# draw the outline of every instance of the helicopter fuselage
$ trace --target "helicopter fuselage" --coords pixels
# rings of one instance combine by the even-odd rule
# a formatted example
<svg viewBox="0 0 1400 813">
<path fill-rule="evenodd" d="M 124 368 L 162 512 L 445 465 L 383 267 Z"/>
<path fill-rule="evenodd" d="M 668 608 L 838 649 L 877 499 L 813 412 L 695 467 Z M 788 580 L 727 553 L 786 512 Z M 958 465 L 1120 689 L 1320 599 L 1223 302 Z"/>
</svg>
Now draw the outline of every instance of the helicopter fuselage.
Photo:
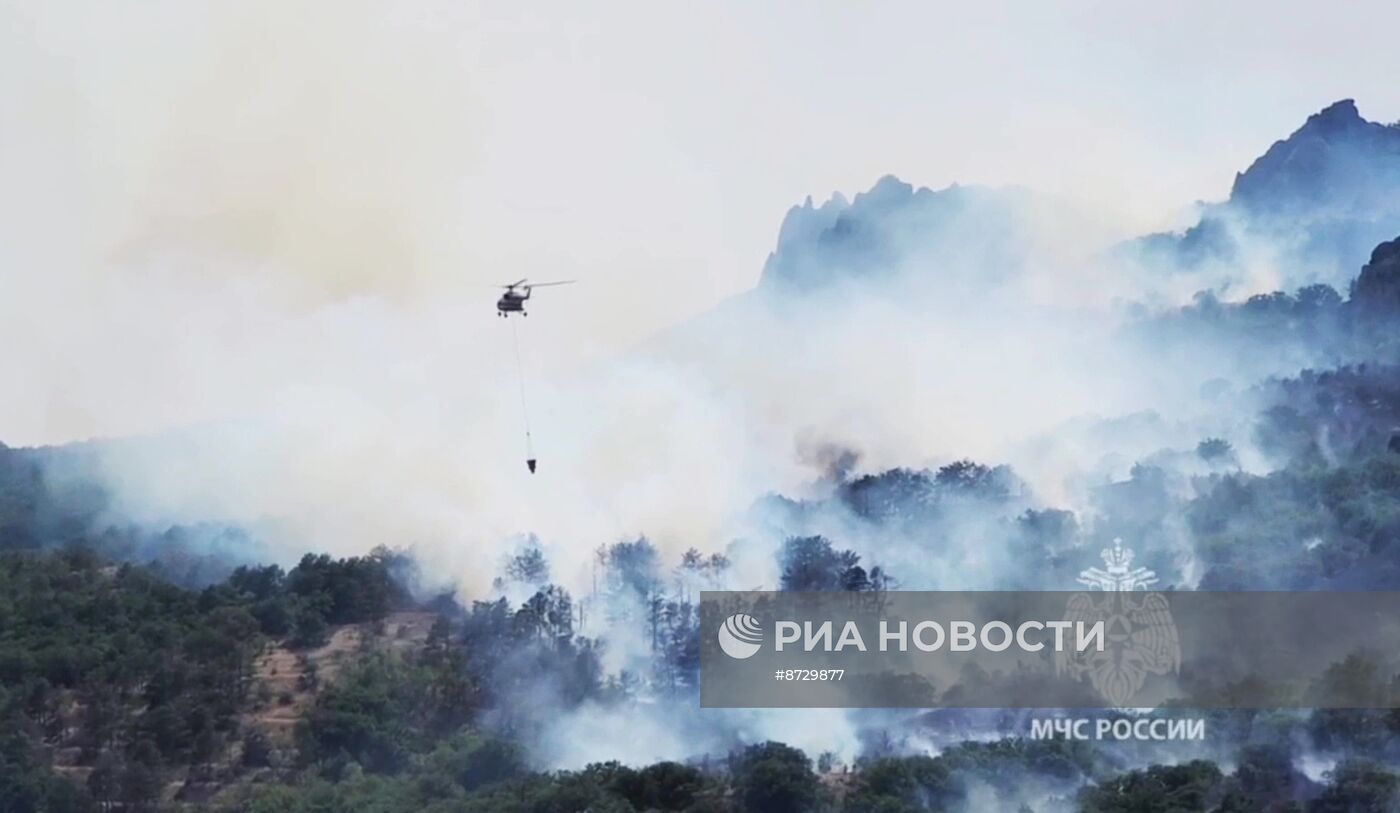
<svg viewBox="0 0 1400 813">
<path fill-rule="evenodd" d="M 519 313 L 527 315 L 524 309 L 524 302 L 530 298 L 530 291 L 527 287 L 522 293 L 514 290 L 509 290 L 501 296 L 497 303 L 498 315 L 504 317 L 511 313 Z"/>
</svg>

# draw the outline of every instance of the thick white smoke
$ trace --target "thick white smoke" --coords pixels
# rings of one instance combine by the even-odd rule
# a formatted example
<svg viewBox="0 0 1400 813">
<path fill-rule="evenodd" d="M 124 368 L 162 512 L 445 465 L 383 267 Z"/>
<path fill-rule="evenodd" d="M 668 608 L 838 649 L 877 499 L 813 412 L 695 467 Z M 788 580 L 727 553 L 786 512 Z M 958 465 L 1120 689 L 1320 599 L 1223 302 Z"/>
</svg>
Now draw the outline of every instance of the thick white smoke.
<svg viewBox="0 0 1400 813">
<path fill-rule="evenodd" d="M 990 412 L 972 401 L 983 382 L 959 377 L 1020 340 L 1007 329 L 984 350 L 959 347 L 958 331 L 872 300 L 818 332 L 801 317 L 767 324 L 757 316 L 702 329 L 700 358 L 663 352 L 603 358 L 590 330 L 599 301 L 620 321 L 648 307 L 623 290 L 551 289 L 521 330 L 541 473 L 527 476 L 510 330 L 493 316 L 491 283 L 514 277 L 510 270 L 480 267 L 462 236 L 473 154 L 473 86 L 446 13 L 421 17 L 372 6 L 333 15 L 250 8 L 199 13 L 173 4 L 161 10 L 162 30 L 150 32 L 100 9 L 83 18 L 37 9 L 6 12 L 36 32 L 7 57 L 15 66 L 45 70 L 43 83 L 21 81 L 22 70 L 6 71 L 5 169 L 16 182 L 3 198 L 0 366 L 9 372 L 0 420 L 9 443 L 59 442 L 90 437 L 154 436 L 148 443 L 115 446 L 106 461 L 124 513 L 151 522 L 214 518 L 255 527 L 290 556 L 311 547 L 349 555 L 379 544 L 412 545 L 472 592 L 488 584 L 501 538 L 531 530 L 558 549 L 560 577 L 576 579 L 590 549 L 624 534 L 648 532 L 670 551 L 723 541 L 724 522 L 758 492 L 793 488 L 810 475 L 794 461 L 795 438 L 802 432 L 838 433 L 869 447 L 876 462 L 994 451 L 990 437 L 1015 422 L 1017 396 Z M 1072 387 L 1045 379 L 1058 402 Z M 942 436 L 960 436 L 956 449 L 939 445 Z"/>
<path fill-rule="evenodd" d="M 473 131 L 473 82 L 444 9 L 422 16 L 373 3 L 328 15 L 255 6 L 209 13 L 170 3 L 153 33 L 109 9 L 82 18 L 7 9 L 33 35 L 0 63 L 42 70 L 42 81 L 0 69 L 0 275 L 0 438 L 10 444 L 135 437 L 107 448 L 102 462 L 121 517 L 151 523 L 218 520 L 248 527 L 289 562 L 308 549 L 358 555 L 379 544 L 412 548 L 428 573 L 466 598 L 483 597 L 519 533 L 537 533 L 558 582 L 582 594 L 596 547 L 645 533 L 672 563 L 683 549 L 722 550 L 737 536 L 758 536 L 754 561 L 736 560 L 742 587 L 774 586 L 773 539 L 754 529 L 746 509 L 768 491 L 804 496 L 825 474 L 809 453 L 813 441 L 856 448 L 862 469 L 932 466 L 965 457 L 1013 465 L 1043 502 L 1082 508 L 1086 489 L 1126 472 L 1133 459 L 1109 461 L 1094 433 L 1062 430 L 1153 408 L 1169 417 L 1132 434 L 1143 453 L 1238 428 L 1199 396 L 1201 383 L 1224 373 L 1208 355 L 1166 359 L 1118 340 L 1122 300 L 1190 295 L 1102 257 L 1118 235 L 1106 217 L 1072 215 L 1015 191 L 1014 235 L 1001 222 L 961 216 L 935 251 L 911 251 L 882 279 L 858 279 L 801 296 L 768 290 L 739 296 L 689 323 L 620 351 L 637 333 L 611 327 L 646 311 L 650 302 L 593 282 L 542 291 L 519 327 L 539 473 L 528 474 L 511 325 L 494 317 L 492 284 L 520 275 L 479 261 L 462 220 L 491 202 L 472 199 Z M 624 715 L 589 708 L 560 722 L 539 747 L 554 765 L 593 759 L 651 760 L 768 736 L 853 757 L 853 732 L 844 715 L 758 714 L 671 727 L 661 722 L 688 710 L 641 708 Z"/>
</svg>

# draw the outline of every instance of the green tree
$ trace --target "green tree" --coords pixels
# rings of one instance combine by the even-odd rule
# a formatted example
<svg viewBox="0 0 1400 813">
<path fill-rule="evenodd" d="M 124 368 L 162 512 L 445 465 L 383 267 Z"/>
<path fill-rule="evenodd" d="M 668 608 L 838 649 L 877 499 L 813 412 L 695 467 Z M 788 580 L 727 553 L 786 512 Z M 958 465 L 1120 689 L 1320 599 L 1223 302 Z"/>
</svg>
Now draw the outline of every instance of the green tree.
<svg viewBox="0 0 1400 813">
<path fill-rule="evenodd" d="M 1400 780 L 1377 761 L 1365 759 L 1351 759 L 1342 762 L 1328 774 L 1329 784 L 1319 796 L 1308 805 L 1308 813 L 1394 813 L 1400 810 Z"/>
<path fill-rule="evenodd" d="M 820 796 L 820 787 L 808 757 L 801 751 L 780 743 L 770 741 L 748 747 L 737 756 L 732 767 L 735 792 L 744 809 L 756 813 L 801 813 L 812 810 L 816 805 Z"/>
<path fill-rule="evenodd" d="M 1079 799 L 1083 813 L 1197 813 L 1208 810 L 1224 778 L 1215 763 L 1203 760 L 1195 760 L 1181 765 L 1165 766 L 1157 765 L 1141 770 L 1131 771 L 1081 791 Z"/>
</svg>

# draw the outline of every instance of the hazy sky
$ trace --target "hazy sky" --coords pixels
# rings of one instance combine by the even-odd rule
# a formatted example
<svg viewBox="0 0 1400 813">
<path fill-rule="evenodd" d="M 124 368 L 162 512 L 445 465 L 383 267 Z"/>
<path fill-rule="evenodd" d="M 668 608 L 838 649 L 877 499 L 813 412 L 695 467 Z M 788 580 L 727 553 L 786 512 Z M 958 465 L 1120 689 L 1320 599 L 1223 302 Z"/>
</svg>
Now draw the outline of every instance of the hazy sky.
<svg viewBox="0 0 1400 813">
<path fill-rule="evenodd" d="M 1391 33 L 1400 11 L 1388 2 L 1337 6 L 1271 2 L 1075 3 L 794 2 L 489 4 L 480 10 L 466 37 L 482 46 L 472 63 L 481 105 L 479 178 L 500 195 L 483 206 L 482 217 L 499 223 L 489 255 L 504 265 L 579 266 L 591 277 L 614 265 L 619 276 L 640 281 L 640 293 L 674 289 L 691 308 L 748 285 L 772 244 L 781 214 L 805 196 L 859 191 L 887 172 L 933 188 L 956 182 L 1024 185 L 1078 200 L 1144 227 L 1170 223 L 1191 200 L 1224 196 L 1235 173 L 1315 110 L 1340 97 L 1356 97 L 1364 115 L 1384 121 L 1400 119 L 1400 64 Z M 513 235 L 541 228 L 547 245 Z"/>
<path fill-rule="evenodd" d="M 130 429 L 158 420 L 125 420 L 91 394 L 170 379 L 172 366 L 199 370 L 255 335 L 275 344 L 284 316 L 365 299 L 453 336 L 496 328 L 488 284 L 521 278 L 580 278 L 579 286 L 551 290 L 532 326 L 554 346 L 604 348 L 635 342 L 754 284 L 785 210 L 805 197 L 858 192 L 887 172 L 935 189 L 953 182 L 1024 185 L 1088 208 L 1126 233 L 1178 223 L 1192 200 L 1223 197 L 1236 171 L 1331 100 L 1351 96 L 1372 120 L 1400 119 L 1400 55 L 1392 42 L 1400 15 L 1394 3 L 1183 2 L 1161 3 L 705 2 L 195 2 L 91 3 L 0 0 L 0 332 L 0 361 L 46 384 L 47 403 L 6 392 L 25 407 L 0 437 L 34 440 Z M 209 347 L 183 346 L 196 333 Z"/>
<path fill-rule="evenodd" d="M 752 284 L 786 208 L 806 196 L 859 191 L 887 172 L 935 188 L 952 182 L 1017 183 L 1105 208 L 1136 226 L 1169 223 L 1193 199 L 1223 196 L 1235 171 L 1323 104 L 1350 95 L 1373 120 L 1400 119 L 1400 58 L 1392 44 L 1400 12 L 1392 3 L 1184 2 L 955 3 L 913 2 L 455 2 L 276 4 L 80 4 L 6 1 L 0 60 L 6 90 L 22 87 L 31 104 L 5 109 L 0 161 L 32 167 L 35 158 L 88 167 L 81 183 L 124 186 L 98 190 L 116 205 L 150 179 L 151 159 L 132 144 L 106 145 L 105 166 L 95 166 L 93 140 L 150 138 L 140 121 L 163 119 L 167 137 L 174 105 L 220 124 L 237 123 L 247 140 L 291 140 L 323 123 L 257 111 L 257 97 L 333 98 L 345 127 L 377 130 L 361 144 L 328 134 L 347 154 L 333 159 L 392 176 L 405 150 L 439 162 L 404 170 L 434 175 L 430 200 L 394 199 L 395 206 L 418 205 L 460 234 L 460 274 L 474 281 L 566 276 L 589 280 L 579 300 L 594 306 L 625 284 L 639 311 L 632 337 Z M 196 163 L 221 160 L 219 135 L 189 131 L 180 144 Z M 28 190 L 6 183 L 5 209 L 21 205 Z M 47 156 L 24 152 L 38 142 Z"/>
</svg>

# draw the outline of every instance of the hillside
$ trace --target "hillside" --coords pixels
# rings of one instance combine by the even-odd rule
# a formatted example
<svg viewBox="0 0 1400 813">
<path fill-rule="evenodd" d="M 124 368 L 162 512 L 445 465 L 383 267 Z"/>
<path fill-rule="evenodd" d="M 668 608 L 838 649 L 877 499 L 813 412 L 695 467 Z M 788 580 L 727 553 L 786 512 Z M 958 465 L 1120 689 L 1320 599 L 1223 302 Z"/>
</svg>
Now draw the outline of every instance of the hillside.
<svg viewBox="0 0 1400 813">
<path fill-rule="evenodd" d="M 699 709 L 699 590 L 748 588 L 878 594 L 889 589 L 1064 589 L 1095 552 L 1122 536 L 1170 590 L 1393 590 L 1400 586 L 1400 367 L 1396 366 L 1400 221 L 1389 220 L 1393 134 L 1343 102 L 1315 115 L 1242 174 L 1230 200 L 1208 210 L 1195 231 L 1148 242 L 1179 273 L 1195 263 L 1229 263 L 1237 247 L 1277 229 L 1308 235 L 1334 265 L 1353 249 L 1327 235 L 1389 228 L 1333 286 L 1316 282 L 1230 301 L 1205 290 L 1184 307 L 1123 306 L 1121 325 L 1097 335 L 1160 377 L 1184 379 L 1189 409 L 1169 403 L 1124 415 L 1078 414 L 1035 440 L 1046 459 L 1071 446 L 1088 461 L 1046 488 L 1019 464 L 963 458 L 951 432 L 952 456 L 933 461 L 896 446 L 897 462 L 873 464 L 860 446 L 798 428 L 774 445 L 814 472 L 798 489 L 756 493 L 722 539 L 704 551 L 638 531 L 610 539 L 585 530 L 503 539 L 499 547 L 405 552 L 379 547 L 354 558 L 307 552 L 289 569 L 260 559 L 264 544 L 252 530 L 218 524 L 168 525 L 125 518 L 108 493 L 100 461 L 113 441 L 0 453 L 0 811 L 509 812 L 1034 810 L 1038 813 L 1156 810 L 1229 812 L 1394 810 L 1400 803 L 1400 714 L 1390 710 L 1211 712 L 1209 740 L 1152 752 L 1132 743 L 1030 740 L 1025 710 L 842 712 L 801 717 Z M 753 337 L 767 335 L 784 364 L 811 364 L 820 397 L 853 389 L 861 400 L 900 400 L 904 390 L 855 387 L 796 350 L 814 345 L 824 308 L 855 289 L 905 294 L 890 281 L 922 273 L 968 284 L 947 306 L 980 317 L 986 285 L 1033 264 L 1021 234 L 1022 192 L 965 187 L 920 189 L 888 177 L 864 194 L 790 212 L 757 292 L 710 315 L 709 329 L 681 337 L 747 362 L 760 355 Z M 947 360 L 986 343 L 989 375 L 967 380 L 998 394 L 1007 383 L 998 366 L 1034 323 L 1014 322 L 1001 334 L 952 335 Z M 841 333 L 860 372 L 882 362 L 859 337 L 880 334 L 899 357 L 920 334 L 888 318 Z M 1400 662 L 1382 652 L 1364 676 L 1388 692 L 1400 684 Z M 472 596 L 423 594 L 425 571 L 439 583 L 491 585 Z M 746 330 L 785 308 L 792 332 Z M 997 433 L 1017 433 L 1017 413 L 991 410 Z M 915 413 L 893 428 L 901 440 L 934 418 Z M 946 400 L 965 399 L 967 387 L 947 386 Z M 918 300 L 892 302 L 923 319 Z M 949 364 L 913 372 L 947 377 Z M 755 389 L 772 372 L 752 368 Z"/>
<path fill-rule="evenodd" d="M 1287 269 L 1286 281 L 1295 286 L 1323 282 L 1340 288 L 1355 268 L 1364 263 L 1375 245 L 1400 231 L 1400 127 L 1364 120 L 1352 99 L 1333 103 L 1307 118 L 1297 130 L 1275 143 L 1235 177 L 1228 200 L 1203 206 L 1198 221 L 1182 233 L 1153 235 L 1137 242 L 1148 258 L 1164 271 L 1188 269 L 1220 263 L 1239 271 L 1252 263 L 1273 262 Z"/>
<path fill-rule="evenodd" d="M 694 702 L 697 620 L 688 597 L 696 587 L 724 581 L 728 559 L 691 552 L 672 567 L 647 538 L 602 547 L 594 592 L 577 599 L 549 581 L 549 563 L 531 542 L 499 570 L 500 597 L 463 606 L 443 597 L 415 599 L 395 575 L 413 571 L 401 555 L 382 551 L 355 560 L 306 555 L 293 570 L 248 565 L 202 590 L 176 586 L 142 565 L 116 564 L 81 546 L 0 553 L 0 715 L 9 733 L 0 744 L 0 809 L 11 811 L 168 810 L 299 811 L 835 811 L 972 809 L 1139 810 L 1168 791 L 1180 810 L 1382 810 L 1400 796 L 1400 779 L 1385 765 L 1399 756 L 1400 717 L 1391 712 L 1272 713 L 1262 729 L 1254 713 L 1216 712 L 1209 723 L 1219 735 L 1189 759 L 1156 765 L 1113 743 L 960 739 L 979 725 L 963 713 L 938 712 L 869 730 L 867 752 L 853 760 L 714 734 L 684 712 Z M 791 534 L 777 553 L 782 589 L 878 591 L 919 577 L 916 565 L 899 557 L 928 535 L 953 541 L 968 534 L 969 511 L 979 518 L 983 544 L 1003 546 L 1025 562 L 1023 577 L 1060 585 L 1071 578 L 1078 553 L 1108 533 L 1130 533 L 1169 584 L 1186 579 L 1168 544 L 1184 532 L 1191 543 L 1202 588 L 1390 589 L 1399 583 L 1400 454 L 1393 451 L 1400 375 L 1393 366 L 1371 365 L 1302 375 L 1266 385 L 1255 429 L 1260 442 L 1285 463 L 1265 476 L 1239 471 L 1228 441 L 1206 438 L 1194 449 L 1156 456 L 1098 493 L 1095 524 L 1064 510 L 1027 505 L 1027 486 L 1009 469 L 963 461 L 935 471 L 897 470 L 863 475 L 843 465 L 833 491 L 820 502 L 770 498 L 764 511 Z M 690 760 L 550 770 L 540 748 L 551 725 L 576 719 L 573 737 L 587 737 L 600 709 L 611 715 L 654 714 L 695 743 Z M 646 672 L 609 673 L 602 661 L 623 626 L 651 640 Z M 883 539 L 882 552 L 868 557 L 840 545 L 868 533 Z M 1304 776 L 1297 767 L 1304 759 L 1332 765 L 1324 776 Z M 585 620 L 601 612 L 616 618 L 604 630 Z M 1001 527 L 1001 537 L 987 536 L 987 519 Z"/>
</svg>

